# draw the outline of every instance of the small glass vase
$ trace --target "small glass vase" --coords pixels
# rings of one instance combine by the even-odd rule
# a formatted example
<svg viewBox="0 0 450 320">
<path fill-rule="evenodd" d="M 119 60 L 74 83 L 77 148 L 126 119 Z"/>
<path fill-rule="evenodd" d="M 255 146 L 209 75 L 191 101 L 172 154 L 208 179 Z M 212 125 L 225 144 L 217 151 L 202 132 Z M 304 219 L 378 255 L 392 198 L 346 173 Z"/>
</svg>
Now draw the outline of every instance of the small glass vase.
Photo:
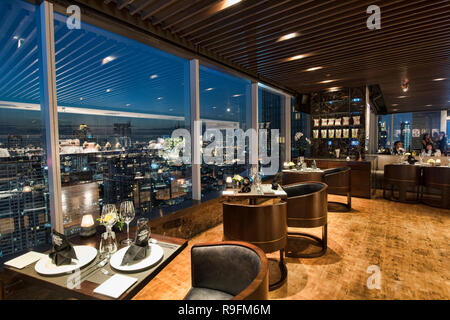
<svg viewBox="0 0 450 320">
<path fill-rule="evenodd" d="M 100 246 L 99 250 L 101 255 L 107 258 L 110 258 L 112 254 L 113 254 L 117 251 L 118 247 L 115 231 L 112 231 L 112 225 L 106 225 L 106 232 L 104 232 L 101 236 Z"/>
</svg>

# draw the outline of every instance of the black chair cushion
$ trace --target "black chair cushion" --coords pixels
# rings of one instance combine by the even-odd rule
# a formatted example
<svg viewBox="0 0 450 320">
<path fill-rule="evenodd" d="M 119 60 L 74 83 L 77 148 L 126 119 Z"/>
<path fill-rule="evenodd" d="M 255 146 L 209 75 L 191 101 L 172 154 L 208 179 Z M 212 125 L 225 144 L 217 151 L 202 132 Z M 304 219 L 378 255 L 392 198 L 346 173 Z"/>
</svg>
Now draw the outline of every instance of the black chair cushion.
<svg viewBox="0 0 450 320">
<path fill-rule="evenodd" d="M 288 198 L 305 195 L 317 192 L 324 188 L 324 185 L 319 183 L 299 183 L 301 184 L 297 184 L 285 186 L 282 187 L 283 189 L 287 194 Z"/>
<path fill-rule="evenodd" d="M 185 300 L 231 300 L 234 296 L 225 292 L 217 290 L 205 288 L 193 287 L 188 293 L 184 299 Z"/>
<path fill-rule="evenodd" d="M 251 282 L 257 277 L 261 264 L 260 258 L 256 252 L 243 246 L 226 244 L 227 245 L 221 245 L 193 247 L 191 251 L 192 273 L 192 286 L 195 288 L 206 288 L 216 290 L 235 296 L 250 285 Z"/>
</svg>

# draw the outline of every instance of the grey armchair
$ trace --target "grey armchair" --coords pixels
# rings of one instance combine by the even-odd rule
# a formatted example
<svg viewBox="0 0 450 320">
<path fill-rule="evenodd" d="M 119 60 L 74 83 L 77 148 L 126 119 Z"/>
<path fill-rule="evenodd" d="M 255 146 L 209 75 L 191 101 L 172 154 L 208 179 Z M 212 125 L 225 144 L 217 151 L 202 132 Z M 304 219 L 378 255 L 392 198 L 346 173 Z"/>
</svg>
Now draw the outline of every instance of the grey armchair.
<svg viewBox="0 0 450 320">
<path fill-rule="evenodd" d="M 267 259 L 263 251 L 254 245 L 244 242 L 234 242 L 220 242 L 194 245 L 191 250 L 191 261 L 192 287 L 185 297 L 184 300 L 264 300 L 268 298 L 269 283 L 268 276 L 268 264 Z"/>
</svg>

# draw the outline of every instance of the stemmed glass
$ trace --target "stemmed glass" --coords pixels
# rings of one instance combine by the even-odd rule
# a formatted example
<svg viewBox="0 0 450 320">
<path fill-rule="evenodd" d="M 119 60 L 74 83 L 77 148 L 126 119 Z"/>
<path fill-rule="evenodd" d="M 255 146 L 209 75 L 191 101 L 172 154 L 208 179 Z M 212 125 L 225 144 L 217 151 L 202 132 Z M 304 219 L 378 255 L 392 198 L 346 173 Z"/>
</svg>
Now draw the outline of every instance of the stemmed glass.
<svg viewBox="0 0 450 320">
<path fill-rule="evenodd" d="M 100 255 L 102 258 L 106 258 L 109 259 L 113 253 L 117 252 L 117 244 L 116 240 L 115 233 L 111 232 L 106 232 L 101 235 L 101 239 L 99 249 Z"/>
<path fill-rule="evenodd" d="M 131 221 L 135 218 L 135 211 L 134 206 L 132 201 L 125 201 L 121 203 L 120 208 L 120 214 L 127 226 L 127 239 L 122 241 L 121 244 L 130 245 L 131 245 L 133 241 L 130 237 L 129 232 L 129 225 Z"/>
<path fill-rule="evenodd" d="M 117 211 L 117 209 L 115 205 L 113 204 L 104 204 L 102 208 L 102 221 L 104 221 L 105 225 L 107 228 L 108 229 L 112 229 L 112 226 L 116 223 L 116 219 L 114 218 L 107 220 L 104 218 L 107 217 L 109 214 L 112 218 L 113 217 L 116 215 Z"/>
</svg>

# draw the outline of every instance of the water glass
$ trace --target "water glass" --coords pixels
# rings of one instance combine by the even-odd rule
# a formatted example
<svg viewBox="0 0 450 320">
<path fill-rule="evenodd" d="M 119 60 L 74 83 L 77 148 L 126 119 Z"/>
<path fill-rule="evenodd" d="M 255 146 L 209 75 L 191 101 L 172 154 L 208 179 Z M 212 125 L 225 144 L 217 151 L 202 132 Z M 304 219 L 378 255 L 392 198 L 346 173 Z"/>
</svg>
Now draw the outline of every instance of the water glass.
<svg viewBox="0 0 450 320">
<path fill-rule="evenodd" d="M 101 257 L 107 258 L 109 259 L 110 258 L 112 254 L 116 252 L 118 247 L 117 244 L 116 237 L 114 232 L 104 232 L 101 236 L 100 247 L 99 245 L 99 250 Z"/>
</svg>

